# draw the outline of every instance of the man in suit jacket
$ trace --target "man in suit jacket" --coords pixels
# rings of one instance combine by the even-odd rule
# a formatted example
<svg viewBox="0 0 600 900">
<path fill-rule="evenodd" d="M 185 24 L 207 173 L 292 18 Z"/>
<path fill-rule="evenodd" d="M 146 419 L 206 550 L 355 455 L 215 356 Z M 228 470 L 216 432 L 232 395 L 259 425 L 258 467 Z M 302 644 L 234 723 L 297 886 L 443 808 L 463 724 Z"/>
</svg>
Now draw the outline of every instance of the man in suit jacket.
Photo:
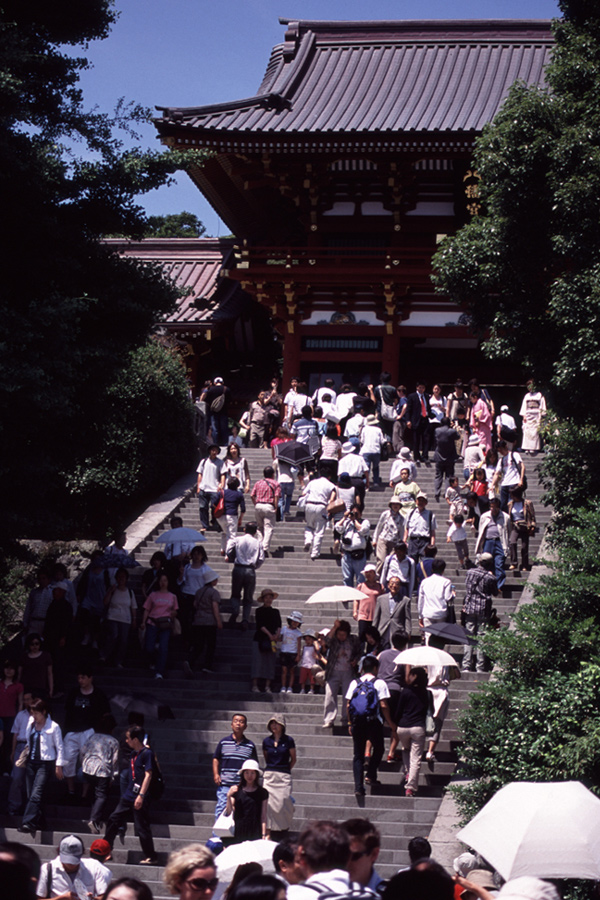
<svg viewBox="0 0 600 900">
<path fill-rule="evenodd" d="M 378 630 L 381 636 L 381 649 L 390 649 L 392 636 L 401 629 L 410 634 L 412 625 L 411 616 L 411 595 L 406 596 L 401 589 L 401 583 L 399 578 L 392 576 L 388 582 L 388 593 L 381 595 L 377 599 L 373 622 L 373 626 Z"/>
<path fill-rule="evenodd" d="M 458 432 L 451 428 L 449 418 L 444 416 L 434 434 L 435 442 L 434 455 L 435 469 L 435 485 L 434 490 L 435 498 L 439 503 L 442 487 L 446 486 L 445 479 L 449 479 L 455 475 L 455 463 L 457 458 L 456 447 L 456 442 L 459 438 Z"/>
<path fill-rule="evenodd" d="M 416 384 L 416 391 L 408 395 L 407 402 L 407 411 L 405 415 L 407 432 L 411 437 L 412 445 L 415 461 L 428 461 L 428 456 L 430 444 L 430 425 L 429 420 L 432 414 L 425 383 L 421 381 Z"/>
</svg>

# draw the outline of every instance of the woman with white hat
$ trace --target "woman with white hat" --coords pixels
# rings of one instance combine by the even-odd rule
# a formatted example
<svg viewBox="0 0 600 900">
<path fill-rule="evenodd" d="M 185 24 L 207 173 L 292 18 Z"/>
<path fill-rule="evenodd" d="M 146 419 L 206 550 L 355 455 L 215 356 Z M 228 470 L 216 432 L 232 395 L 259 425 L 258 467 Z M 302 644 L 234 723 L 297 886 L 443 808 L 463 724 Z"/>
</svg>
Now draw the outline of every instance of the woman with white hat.
<svg viewBox="0 0 600 900">
<path fill-rule="evenodd" d="M 260 785 L 261 770 L 257 762 L 252 759 L 247 759 L 239 770 L 240 780 L 239 785 L 233 785 L 228 792 L 225 812 L 227 816 L 233 812 L 235 827 L 233 842 L 238 843 L 249 840 L 267 839 L 269 835 L 267 821 L 268 791 Z"/>
<path fill-rule="evenodd" d="M 295 743 L 293 738 L 287 735 L 285 716 L 274 712 L 267 723 L 267 728 L 270 733 L 263 741 L 263 752 L 266 763 L 263 782 L 268 792 L 268 830 L 279 832 L 287 831 L 291 828 L 294 811 L 294 805 L 291 798 L 292 782 L 291 772 L 297 760 Z"/>
</svg>

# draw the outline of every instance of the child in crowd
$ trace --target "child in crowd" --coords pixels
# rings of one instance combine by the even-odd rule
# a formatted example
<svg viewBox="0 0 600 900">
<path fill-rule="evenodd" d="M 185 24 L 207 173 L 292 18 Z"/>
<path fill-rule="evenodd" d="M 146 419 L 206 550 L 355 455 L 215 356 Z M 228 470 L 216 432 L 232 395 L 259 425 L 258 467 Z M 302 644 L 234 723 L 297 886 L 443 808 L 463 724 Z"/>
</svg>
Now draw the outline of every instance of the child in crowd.
<svg viewBox="0 0 600 900">
<path fill-rule="evenodd" d="M 454 543 L 456 550 L 460 567 L 465 569 L 469 561 L 469 553 L 467 536 L 464 524 L 464 516 L 461 514 L 456 514 L 453 518 L 453 523 L 448 530 L 447 535 L 447 543 Z"/>
<path fill-rule="evenodd" d="M 485 462 L 484 452 L 480 444 L 479 435 L 473 434 L 469 437 L 467 446 L 464 452 L 464 476 L 465 480 L 469 479 L 476 468 Z"/>
<path fill-rule="evenodd" d="M 449 485 L 445 493 L 445 499 L 449 507 L 449 513 L 448 524 L 451 524 L 454 516 L 462 511 L 462 506 L 463 502 L 459 490 L 459 480 L 457 476 L 453 476 L 449 478 Z"/>
<path fill-rule="evenodd" d="M 307 693 L 314 694 L 315 681 L 312 669 L 316 662 L 315 636 L 313 632 L 307 632 L 303 634 L 304 645 L 300 662 L 299 683 L 300 689 Z M 310 688 L 305 685 L 308 679 Z"/>
<path fill-rule="evenodd" d="M 472 474 L 464 487 L 477 494 L 480 514 L 489 510 L 489 506 L 488 496 L 489 492 L 489 488 L 485 469 L 482 467 L 477 467 Z"/>
<path fill-rule="evenodd" d="M 281 628 L 280 637 L 281 645 L 280 649 L 281 677 L 281 693 L 293 693 L 293 688 L 295 669 L 301 658 L 302 634 L 299 627 L 303 618 L 301 613 L 294 610 L 287 619 L 287 625 Z"/>
</svg>

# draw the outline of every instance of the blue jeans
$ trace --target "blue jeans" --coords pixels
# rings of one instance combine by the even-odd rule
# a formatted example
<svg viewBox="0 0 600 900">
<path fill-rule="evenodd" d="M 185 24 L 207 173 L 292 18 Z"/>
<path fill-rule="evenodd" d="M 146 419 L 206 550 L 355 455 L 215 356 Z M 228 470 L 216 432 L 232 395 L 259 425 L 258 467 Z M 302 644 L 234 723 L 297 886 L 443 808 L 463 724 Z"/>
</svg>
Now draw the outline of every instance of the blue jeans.
<svg viewBox="0 0 600 900">
<path fill-rule="evenodd" d="M 209 510 L 214 510 L 219 498 L 218 492 L 205 491 L 201 489 L 198 494 L 199 512 L 201 527 L 205 529 L 209 529 Z M 213 524 L 217 523 L 213 515 Z"/>
<path fill-rule="evenodd" d="M 122 664 L 126 654 L 129 636 L 131 628 L 131 624 L 111 620 L 107 620 L 107 629 L 108 633 L 105 648 L 105 656 L 108 660 L 112 654 L 114 664 Z"/>
<path fill-rule="evenodd" d="M 505 556 L 501 541 L 499 538 L 484 541 L 483 552 L 492 554 L 494 561 L 494 570 L 497 581 L 498 589 L 501 589 L 505 582 L 506 578 L 504 570 L 504 564 Z"/>
<path fill-rule="evenodd" d="M 279 500 L 279 507 L 282 518 L 287 513 L 289 513 L 294 489 L 294 482 L 280 482 L 281 494 Z"/>
<path fill-rule="evenodd" d="M 355 577 L 358 584 L 363 570 L 366 564 L 366 556 L 364 552 L 361 558 L 355 560 L 351 558 L 350 553 L 344 552 L 342 556 L 341 566 L 344 580 L 343 581 L 344 585 L 351 587 L 354 587 L 354 581 Z"/>
<path fill-rule="evenodd" d="M 212 434 L 212 442 L 221 446 L 225 446 L 227 444 L 228 432 L 228 417 L 227 413 L 221 412 L 210 414 L 210 422 Z"/>
<path fill-rule="evenodd" d="M 41 806 L 44 792 L 47 782 L 54 772 L 56 764 L 56 760 L 46 761 L 33 761 L 29 760 L 27 764 L 26 773 L 26 778 L 28 799 L 23 819 L 22 825 L 33 829 L 37 829 L 41 815 Z"/>
<path fill-rule="evenodd" d="M 243 594 L 243 621 L 247 623 L 250 621 L 251 610 L 256 581 L 256 573 L 255 569 L 249 566 L 240 565 L 236 563 L 233 568 L 232 577 L 231 597 L 230 601 L 233 615 L 237 618 Z"/>
<path fill-rule="evenodd" d="M 164 675 L 166 668 L 170 636 L 170 630 L 160 630 L 149 622 L 146 624 L 145 651 L 149 656 L 153 656 L 156 643 L 158 639 L 158 650 L 156 658 L 155 670 L 157 674 Z"/>
<path fill-rule="evenodd" d="M 375 453 L 365 452 L 361 454 L 366 463 L 368 464 L 370 469 L 372 464 L 373 472 L 373 484 L 381 484 L 379 465 L 380 466 L 381 453 Z"/>
</svg>

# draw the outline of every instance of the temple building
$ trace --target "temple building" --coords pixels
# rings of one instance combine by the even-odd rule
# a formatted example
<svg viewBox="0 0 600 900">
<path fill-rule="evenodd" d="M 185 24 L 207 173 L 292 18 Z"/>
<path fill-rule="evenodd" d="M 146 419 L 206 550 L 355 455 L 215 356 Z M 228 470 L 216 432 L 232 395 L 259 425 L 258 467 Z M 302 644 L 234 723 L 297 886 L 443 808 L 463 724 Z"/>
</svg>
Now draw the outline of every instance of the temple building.
<svg viewBox="0 0 600 900">
<path fill-rule="evenodd" d="M 283 346 L 284 382 L 298 373 L 312 388 L 328 375 L 340 380 L 375 380 L 382 369 L 389 371 L 395 384 L 422 373 L 447 384 L 477 372 L 487 382 L 506 378 L 501 368 L 483 360 L 465 312 L 433 289 L 430 262 L 440 240 L 479 213 L 479 176 L 472 164 L 473 141 L 494 117 L 515 80 L 542 86 L 553 43 L 549 21 L 478 20 L 464 21 L 333 22 L 280 20 L 286 28 L 283 42 L 274 47 L 258 92 L 248 98 L 193 108 L 164 107 L 156 125 L 163 143 L 176 148 L 201 148 L 211 152 L 207 161 L 189 174 L 235 236 L 235 243 L 221 270 L 220 279 L 252 297 L 256 322 L 275 330 Z"/>
</svg>

